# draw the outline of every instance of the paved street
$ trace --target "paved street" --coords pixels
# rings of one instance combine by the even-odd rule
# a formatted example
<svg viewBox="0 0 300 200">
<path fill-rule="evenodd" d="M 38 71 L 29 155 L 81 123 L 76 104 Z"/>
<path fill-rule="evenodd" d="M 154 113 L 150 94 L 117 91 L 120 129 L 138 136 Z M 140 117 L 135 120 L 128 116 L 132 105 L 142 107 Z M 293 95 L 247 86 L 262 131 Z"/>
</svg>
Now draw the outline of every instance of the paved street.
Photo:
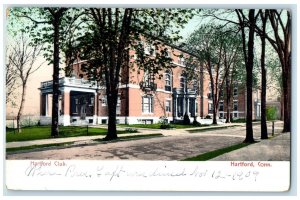
<svg viewBox="0 0 300 200">
<path fill-rule="evenodd" d="M 194 156 L 229 146 L 240 143 L 245 139 L 245 126 L 242 127 L 232 127 L 225 129 L 208 131 L 196 133 L 189 133 L 188 129 L 164 130 L 140 130 L 140 134 L 153 133 L 162 133 L 165 137 L 143 139 L 126 141 L 99 143 L 92 142 L 91 138 L 84 138 L 84 140 L 75 142 L 81 142 L 81 145 L 59 149 L 55 147 L 51 149 L 23 153 L 11 154 L 7 154 L 7 159 L 61 159 L 65 160 L 69 159 L 86 160 L 118 160 L 122 159 L 137 160 L 181 160 L 185 158 Z M 278 145 L 277 151 L 286 150 L 289 148 L 289 137 L 285 137 L 284 142 L 280 143 L 281 140 L 275 140 L 275 138 L 249 146 L 250 149 L 253 145 L 265 144 L 263 151 L 270 152 L 265 149 L 268 149 L 272 142 L 277 141 Z M 245 159 L 243 156 L 233 158 L 225 154 L 226 156 L 214 158 L 217 160 L 239 160 L 240 158 Z M 255 139 L 259 140 L 260 132 L 260 125 L 254 126 Z M 275 131 L 276 135 L 280 133 L 282 124 L 277 122 Z M 290 159 L 285 155 L 280 157 L 282 159 Z M 288 147 L 285 148 L 279 145 L 288 145 Z M 245 150 L 244 154 L 246 155 L 250 153 Z M 262 158 L 269 160 L 267 156 Z M 235 153 L 235 155 L 239 155 L 239 153 Z M 251 159 L 255 161 L 259 159 Z M 259 156 L 259 150 L 257 150 Z"/>
</svg>

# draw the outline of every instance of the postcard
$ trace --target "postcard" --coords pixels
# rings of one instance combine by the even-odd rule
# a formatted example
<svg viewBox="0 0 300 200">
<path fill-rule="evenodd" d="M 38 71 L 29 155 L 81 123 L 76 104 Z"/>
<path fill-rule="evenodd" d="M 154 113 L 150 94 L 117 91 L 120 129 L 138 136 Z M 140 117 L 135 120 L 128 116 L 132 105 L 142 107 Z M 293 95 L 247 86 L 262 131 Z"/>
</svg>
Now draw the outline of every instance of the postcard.
<svg viewBox="0 0 300 200">
<path fill-rule="evenodd" d="M 218 8 L 214 9 L 199 6 L 191 8 L 135 6 L 130 7 L 76 6 L 63 6 L 49 7 L 25 5 L 21 6 L 6 6 L 6 31 L 5 52 L 6 74 L 6 140 L 5 183 L 8 190 L 59 191 L 221 191 L 288 192 L 291 186 L 291 162 L 292 68 L 291 51 L 294 9 L 257 8 L 229 9 Z"/>
</svg>

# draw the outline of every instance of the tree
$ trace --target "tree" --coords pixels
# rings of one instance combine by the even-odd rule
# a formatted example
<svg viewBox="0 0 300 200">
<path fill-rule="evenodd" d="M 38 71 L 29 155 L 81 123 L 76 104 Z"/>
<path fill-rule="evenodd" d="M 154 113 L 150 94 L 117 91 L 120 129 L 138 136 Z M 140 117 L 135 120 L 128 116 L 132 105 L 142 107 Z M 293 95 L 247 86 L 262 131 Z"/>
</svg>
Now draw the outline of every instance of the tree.
<svg viewBox="0 0 300 200">
<path fill-rule="evenodd" d="M 253 72 L 254 54 L 253 49 L 254 51 L 254 37 L 257 14 L 255 17 L 255 11 L 254 9 L 250 9 L 248 13 L 248 19 L 244 14 L 243 10 L 237 9 L 235 11 L 238 17 L 239 21 L 239 26 L 241 30 L 244 58 L 246 65 L 246 78 L 247 100 L 247 104 L 246 125 L 246 137 L 244 141 L 244 142 L 249 143 L 253 143 L 254 141 L 253 135 L 252 118 L 252 110 L 253 112 L 252 103 L 252 90 L 253 78 L 252 74 Z M 249 30 L 247 31 L 247 27 L 249 27 Z"/>
<path fill-rule="evenodd" d="M 289 11 L 285 10 L 270 10 L 269 17 L 275 38 L 271 38 L 271 36 L 266 36 L 266 37 L 273 47 L 278 54 L 282 69 L 282 82 L 283 88 L 284 110 L 284 123 L 283 132 L 291 132 L 291 16 Z M 284 20 L 283 14 L 286 13 L 286 20 Z"/>
<path fill-rule="evenodd" d="M 267 75 L 265 63 L 266 47 L 266 28 L 268 16 L 268 10 L 262 11 L 264 10 L 259 10 L 260 17 L 262 22 L 262 34 L 260 35 L 261 43 L 261 139 L 268 139 L 267 125 L 266 120 L 267 120 L 266 115 L 266 93 L 267 83 L 266 79 Z"/>
<path fill-rule="evenodd" d="M 23 34 L 21 34 L 19 39 L 18 40 L 17 38 L 15 43 L 11 48 L 10 52 L 8 54 L 8 58 L 9 62 L 15 69 L 15 76 L 20 80 L 21 84 L 21 99 L 18 110 L 17 119 L 17 127 L 19 134 L 21 131 L 21 124 L 20 124 L 24 106 L 26 94 L 26 90 L 28 79 L 32 73 L 33 73 L 41 67 L 43 63 L 39 64 L 40 65 L 35 65 L 37 60 L 41 53 L 42 48 L 43 47 L 38 45 L 31 47 L 28 38 Z"/>
<path fill-rule="evenodd" d="M 116 110 L 118 95 L 118 91 L 121 71 L 129 66 L 133 66 L 138 64 L 138 68 L 150 74 L 152 79 L 161 69 L 171 67 L 171 59 L 167 55 L 167 49 L 164 43 L 171 43 L 180 40 L 179 31 L 173 29 L 180 29 L 193 15 L 192 10 L 180 9 L 153 9 L 123 8 L 90 8 L 86 9 L 87 15 L 86 19 L 87 25 L 82 37 L 78 39 L 79 43 L 78 50 L 80 58 L 89 60 L 88 65 L 85 71 L 90 80 L 101 81 L 103 74 L 105 79 L 107 99 L 109 103 L 108 106 L 108 113 L 109 117 L 108 124 L 108 133 L 104 140 L 112 140 L 117 138 L 116 127 Z M 132 61 L 131 53 L 133 50 L 138 57 Z M 150 47 L 150 52 L 145 53 L 144 49 L 146 46 Z"/>
<path fill-rule="evenodd" d="M 207 26 L 202 26 L 197 30 L 192 33 L 186 43 L 186 49 L 194 55 L 195 55 L 198 60 L 198 63 L 203 63 L 209 74 L 210 79 L 211 95 L 213 103 L 213 124 L 217 124 L 217 114 L 219 106 L 220 97 L 220 93 L 224 86 L 227 77 L 230 72 L 233 63 L 237 54 L 240 43 L 236 39 L 236 34 L 230 31 L 231 28 L 225 29 L 224 27 L 213 25 L 205 25 Z"/>
<path fill-rule="evenodd" d="M 32 45 L 44 44 L 48 44 L 43 48 L 44 52 L 44 56 L 49 62 L 49 64 L 53 64 L 53 91 L 52 112 L 52 116 L 51 137 L 58 137 L 59 133 L 58 124 L 58 100 L 60 91 L 59 90 L 59 81 L 60 59 L 60 50 L 65 44 L 69 40 L 66 40 L 66 36 L 69 32 L 71 27 L 75 21 L 79 18 L 80 14 L 76 14 L 75 9 L 63 8 L 47 7 L 45 8 L 13 8 L 12 11 L 13 15 L 19 18 L 23 18 L 28 19 L 28 24 L 23 27 L 21 31 L 29 33 L 32 40 Z M 72 15 L 73 11 L 75 14 Z"/>
<path fill-rule="evenodd" d="M 10 56 L 10 50 L 7 46 L 6 51 L 6 68 L 5 72 L 6 82 L 6 103 L 7 105 L 10 101 L 13 105 L 15 103 L 13 99 L 15 98 L 14 93 L 17 87 L 17 76 L 16 72 L 17 70 L 9 58 Z"/>
<path fill-rule="evenodd" d="M 277 53 L 279 58 L 282 70 L 282 78 L 284 114 L 284 125 L 283 132 L 289 132 L 291 127 L 291 16 L 290 11 L 281 9 L 277 10 L 273 9 L 269 9 L 268 18 L 270 23 L 267 24 L 271 26 L 272 31 L 267 30 L 267 34 L 265 34 L 266 39 L 267 39 Z M 224 11 L 220 14 L 214 10 L 212 10 L 202 16 L 210 17 L 222 21 L 226 24 L 230 23 L 237 24 L 235 20 L 232 19 L 232 15 L 227 14 L 233 11 L 230 10 Z M 255 31 L 259 36 L 264 34 L 261 27 L 255 24 Z M 249 19 L 244 15 L 243 17 L 244 21 L 244 26 L 250 27 L 252 23 L 248 23 Z M 242 14 L 241 9 L 238 13 Z M 226 16 L 222 15 L 226 13 Z"/>
</svg>

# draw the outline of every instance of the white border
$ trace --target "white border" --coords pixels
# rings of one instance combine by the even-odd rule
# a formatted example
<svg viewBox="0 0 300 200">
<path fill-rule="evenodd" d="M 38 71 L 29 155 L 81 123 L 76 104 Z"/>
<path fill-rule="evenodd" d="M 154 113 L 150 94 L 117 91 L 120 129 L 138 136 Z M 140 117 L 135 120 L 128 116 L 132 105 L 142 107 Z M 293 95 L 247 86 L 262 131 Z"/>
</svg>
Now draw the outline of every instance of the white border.
<svg viewBox="0 0 300 200">
<path fill-rule="evenodd" d="M 299 139 L 296 135 L 292 135 L 292 172 L 293 176 L 291 178 L 293 191 L 284 194 L 276 193 L 233 193 L 167 193 L 113 193 L 99 193 L 106 196 L 121 195 L 121 199 L 128 199 L 141 198 L 139 197 L 132 197 L 132 195 L 141 195 L 145 198 L 153 198 L 151 196 L 155 195 L 168 196 L 172 195 L 171 199 L 177 199 L 184 195 L 190 199 L 196 196 L 202 196 L 204 195 L 215 196 L 214 199 L 224 199 L 224 196 L 231 196 L 230 199 L 241 199 L 240 195 L 248 195 L 251 197 L 241 197 L 244 199 L 254 199 L 253 195 L 257 196 L 258 195 L 266 199 L 296 199 L 297 195 L 295 191 L 299 190 L 299 184 L 297 187 L 297 178 L 296 161 L 299 160 L 299 154 L 297 154 L 296 139 L 299 143 Z M 275 7 L 281 7 L 285 4 L 295 4 L 294 10 L 295 9 L 299 10 L 299 5 L 297 0 L 276 1 L 272 0 L 255 0 L 242 2 L 238 0 L 225 1 L 229 4 L 224 5 L 224 1 L 218 0 L 212 0 L 208 2 L 190 1 L 182 1 L 172 0 L 158 1 L 152 0 L 151 3 L 162 6 L 166 4 L 172 5 L 180 3 L 182 5 L 176 5 L 179 7 L 183 5 L 195 5 L 200 3 L 205 5 L 202 7 L 225 7 L 232 8 L 233 6 L 244 7 L 252 7 L 248 3 L 259 5 L 262 7 L 267 7 L 271 5 Z M 297 55 L 295 54 L 296 50 L 296 47 L 299 47 L 299 40 L 297 40 L 296 31 L 299 32 L 299 25 L 296 30 L 293 30 L 294 34 L 293 43 L 294 45 L 297 41 L 297 45 L 293 46 L 293 54 L 292 56 L 294 65 L 292 77 L 293 77 L 292 88 L 293 93 L 292 96 L 294 109 L 292 113 L 293 121 L 292 131 L 297 134 L 297 122 L 299 110 L 296 103 L 298 98 L 296 91 L 297 86 L 299 86 L 296 80 L 297 75 L 299 77 L 299 70 L 295 69 L 297 60 L 294 58 L 299 57 L 299 50 Z M 81 195 L 95 195 L 95 193 L 82 193 L 58 192 L 54 193 L 44 192 L 16 192 L 10 192 L 9 195 L 63 195 L 61 196 L 77 194 L 77 197 L 72 197 L 72 199 L 82 199 Z M 1 17 L 5 18 L 4 4 L 24 4 L 25 2 L 21 0 L 4 0 L 1 8 L 0 9 Z M 107 2 L 92 1 L 86 0 L 84 4 L 98 4 L 100 3 L 104 5 L 120 4 L 124 5 L 124 1 L 120 0 L 118 1 L 114 0 Z M 48 4 L 54 5 L 55 4 L 62 4 L 61 0 L 57 0 L 47 1 L 43 0 L 38 2 L 34 1 L 27 1 L 26 4 L 39 4 L 43 5 Z M 4 103 L 1 106 L 2 114 L 0 118 L 2 130 L 5 132 L 4 121 L 5 112 Z M 63 4 L 74 4 L 78 5 L 83 4 L 83 1 L 75 0 L 64 0 Z M 147 4 L 151 2 L 147 1 L 142 1 L 144 2 L 128 0 L 130 1 L 125 1 L 129 4 Z M 3 166 L 4 156 L 4 151 L 1 151 L 0 154 L 3 159 L 1 161 L 1 168 Z M 297 20 L 293 19 L 293 26 L 295 26 L 297 21 L 300 22 L 298 13 Z M 3 48 L 1 48 L 0 58 L 3 64 Z M 1 29 L 0 34 L 3 39 L 4 37 L 3 28 Z M 5 88 L 2 81 L 0 83 L 4 92 Z M 0 100 L 4 101 L 4 95 L 0 95 Z M 6 195 L 8 194 L 8 190 L 2 190 Z M 6 188 L 1 181 L 1 188 Z M 3 22 L 2 18 L 1 23 L 2 27 L 4 27 Z M 4 71 L 2 74 L 1 79 L 4 77 Z M 50 197 L 43 197 L 43 199 L 52 198 Z M 29 197 L 30 199 L 34 199 L 36 197 Z M 145 197 L 145 195 L 151 195 L 149 197 Z M 5 199 L 10 198 L 5 195 Z M 175 197 L 174 195 L 179 195 L 179 197 Z M 273 195 L 268 197 L 265 195 Z M 2 174 L 5 171 L 1 170 Z M 291 195 L 287 197 L 284 195 Z M 5 141 L 3 136 L 3 141 Z"/>
</svg>

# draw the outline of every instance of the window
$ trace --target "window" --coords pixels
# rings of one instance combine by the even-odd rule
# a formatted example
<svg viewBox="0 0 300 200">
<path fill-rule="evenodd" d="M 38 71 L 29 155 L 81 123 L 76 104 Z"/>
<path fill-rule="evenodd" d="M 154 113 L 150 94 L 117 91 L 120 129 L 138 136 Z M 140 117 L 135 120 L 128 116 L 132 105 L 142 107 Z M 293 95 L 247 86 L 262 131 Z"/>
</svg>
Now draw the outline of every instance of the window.
<svg viewBox="0 0 300 200">
<path fill-rule="evenodd" d="M 166 50 L 166 55 L 165 56 L 169 58 L 171 58 L 171 51 L 170 50 Z"/>
<path fill-rule="evenodd" d="M 233 104 L 233 111 L 238 111 L 238 101 L 234 101 Z"/>
<path fill-rule="evenodd" d="M 145 47 L 145 54 L 153 56 L 155 56 L 155 52 L 156 54 L 155 50 L 155 46 L 150 44 L 146 44 Z"/>
<path fill-rule="evenodd" d="M 223 113 L 219 113 L 219 118 L 222 119 L 224 118 L 224 113 L 222 112 Z"/>
<path fill-rule="evenodd" d="M 121 114 L 121 106 L 120 108 L 121 104 L 121 100 L 120 96 L 118 96 L 117 101 L 116 114 L 119 114 L 117 115 Z"/>
<path fill-rule="evenodd" d="M 107 96 L 105 95 L 101 98 L 102 106 L 107 106 Z"/>
<path fill-rule="evenodd" d="M 180 55 L 180 57 L 178 57 L 178 63 L 179 65 L 183 65 L 184 67 L 185 63 L 185 60 L 183 56 L 184 55 Z"/>
<path fill-rule="evenodd" d="M 224 102 L 219 102 L 219 111 L 224 111 Z"/>
<path fill-rule="evenodd" d="M 167 112 L 171 112 L 171 100 L 167 100 L 166 103 L 165 107 L 166 111 Z"/>
<path fill-rule="evenodd" d="M 78 113 L 79 108 L 78 110 L 79 104 L 79 99 L 77 98 L 75 98 L 75 113 Z"/>
<path fill-rule="evenodd" d="M 236 85 L 233 90 L 233 96 L 237 96 L 238 94 L 238 89 Z"/>
<path fill-rule="evenodd" d="M 234 118 L 238 118 L 238 113 L 234 113 Z"/>
<path fill-rule="evenodd" d="M 224 97 L 224 94 L 223 89 L 220 89 L 219 93 L 219 97 L 222 98 Z"/>
<path fill-rule="evenodd" d="M 209 113 L 213 111 L 213 104 L 212 103 L 208 103 L 208 109 Z"/>
<path fill-rule="evenodd" d="M 261 110 L 261 105 L 259 104 L 257 104 L 257 117 L 261 117 L 261 112 L 260 114 Z"/>
<path fill-rule="evenodd" d="M 153 113 L 153 97 L 149 95 L 142 97 L 142 112 L 145 113 Z"/>
<path fill-rule="evenodd" d="M 193 81 L 193 90 L 196 91 L 197 91 L 198 87 L 198 82 L 195 78 Z"/>
<path fill-rule="evenodd" d="M 186 85 L 186 76 L 185 72 L 183 73 L 182 74 L 180 78 L 180 88 L 185 89 Z"/>
<path fill-rule="evenodd" d="M 90 105 L 94 105 L 94 97 L 91 97 L 90 100 Z"/>
<path fill-rule="evenodd" d="M 165 76 L 165 91 L 171 91 L 172 89 L 172 84 L 171 86 L 172 82 L 172 76 L 169 70 L 167 70 Z"/>
</svg>

